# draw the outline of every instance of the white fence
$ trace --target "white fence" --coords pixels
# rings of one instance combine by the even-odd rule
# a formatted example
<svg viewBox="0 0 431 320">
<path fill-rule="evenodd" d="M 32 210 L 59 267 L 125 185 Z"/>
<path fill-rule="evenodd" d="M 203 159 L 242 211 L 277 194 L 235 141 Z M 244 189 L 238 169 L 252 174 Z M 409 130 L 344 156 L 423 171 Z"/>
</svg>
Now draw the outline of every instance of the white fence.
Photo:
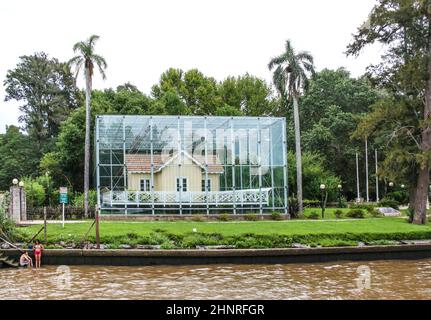
<svg viewBox="0 0 431 320">
<path fill-rule="evenodd" d="M 205 192 L 154 192 L 128 191 L 107 191 L 102 194 L 102 202 L 103 206 L 130 205 L 157 205 L 179 205 L 179 204 L 192 206 L 205 204 L 218 206 L 219 205 L 248 205 L 252 204 L 257 205 L 269 205 L 269 194 L 272 188 L 261 188 L 263 189 L 241 190 L 231 191 Z"/>
</svg>

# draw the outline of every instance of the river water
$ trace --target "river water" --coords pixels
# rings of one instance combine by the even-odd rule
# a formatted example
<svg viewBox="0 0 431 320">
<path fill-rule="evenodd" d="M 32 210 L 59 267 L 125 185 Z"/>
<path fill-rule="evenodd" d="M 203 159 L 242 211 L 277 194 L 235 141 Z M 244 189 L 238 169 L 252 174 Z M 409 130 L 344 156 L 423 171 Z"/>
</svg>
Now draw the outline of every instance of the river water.
<svg viewBox="0 0 431 320">
<path fill-rule="evenodd" d="M 308 299 L 431 299 L 431 260 L 403 261 L 347 262 L 308 264 L 268 265 L 221 265 L 199 266 L 100 267 L 96 266 L 48 266 L 38 270 L 18 269 L 0 269 L 0 299 L 261 299 L 265 300 Z"/>
</svg>

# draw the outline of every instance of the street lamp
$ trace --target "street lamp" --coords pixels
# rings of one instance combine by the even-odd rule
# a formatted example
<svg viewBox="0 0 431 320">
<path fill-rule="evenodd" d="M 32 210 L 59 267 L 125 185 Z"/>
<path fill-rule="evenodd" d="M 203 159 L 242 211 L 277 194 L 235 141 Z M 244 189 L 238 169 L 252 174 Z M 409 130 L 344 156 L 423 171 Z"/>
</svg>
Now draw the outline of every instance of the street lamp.
<svg viewBox="0 0 431 320">
<path fill-rule="evenodd" d="M 393 188 L 394 187 L 394 183 L 393 182 L 389 182 L 389 187 Z"/>
<path fill-rule="evenodd" d="M 24 186 L 24 182 L 22 181 L 20 181 L 18 185 L 19 185 L 19 187 L 23 188 Z"/>
<path fill-rule="evenodd" d="M 13 185 L 17 185 L 18 183 L 18 178 L 17 180 L 16 178 L 12 180 Z"/>
<path fill-rule="evenodd" d="M 337 186 L 338 190 L 338 205 L 340 209 L 342 206 L 341 201 L 342 185 L 341 184 Z"/>
<path fill-rule="evenodd" d="M 325 210 L 327 197 L 326 186 L 325 184 L 321 184 L 320 186 L 321 194 L 322 197 L 321 198 L 322 218 L 323 220 L 325 215 Z"/>
</svg>

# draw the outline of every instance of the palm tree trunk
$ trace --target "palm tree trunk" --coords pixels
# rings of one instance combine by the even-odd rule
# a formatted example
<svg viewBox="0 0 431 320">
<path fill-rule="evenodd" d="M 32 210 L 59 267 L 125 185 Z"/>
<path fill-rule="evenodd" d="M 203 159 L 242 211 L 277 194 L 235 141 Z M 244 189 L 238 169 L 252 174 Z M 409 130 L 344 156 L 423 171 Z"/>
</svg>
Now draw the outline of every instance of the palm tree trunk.
<svg viewBox="0 0 431 320">
<path fill-rule="evenodd" d="M 300 123 L 299 115 L 298 96 L 293 96 L 294 114 L 295 137 L 296 155 L 296 163 L 297 185 L 297 192 L 298 208 L 299 214 L 303 214 L 303 202 L 302 179 L 302 161 L 301 146 Z"/>
<path fill-rule="evenodd" d="M 91 76 L 88 68 L 85 69 L 86 87 L 86 119 L 85 142 L 84 177 L 84 212 L 85 218 L 88 218 L 89 202 L 89 177 L 90 155 L 90 137 L 91 115 L 91 109 L 90 105 L 92 85 Z"/>
</svg>

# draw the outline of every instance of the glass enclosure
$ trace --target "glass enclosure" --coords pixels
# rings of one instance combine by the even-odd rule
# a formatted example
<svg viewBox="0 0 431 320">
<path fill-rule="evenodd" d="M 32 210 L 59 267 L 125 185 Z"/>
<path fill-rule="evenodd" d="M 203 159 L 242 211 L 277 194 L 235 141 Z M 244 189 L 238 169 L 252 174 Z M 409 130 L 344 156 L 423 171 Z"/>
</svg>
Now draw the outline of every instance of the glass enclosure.
<svg viewBox="0 0 431 320">
<path fill-rule="evenodd" d="M 237 214 L 252 213 L 268 213 L 275 211 L 288 214 L 287 183 L 286 134 L 285 118 L 224 117 L 161 116 L 97 116 L 95 138 L 96 184 L 99 206 L 103 214 L 185 214 L 200 213 L 204 214 L 223 213 Z"/>
</svg>

